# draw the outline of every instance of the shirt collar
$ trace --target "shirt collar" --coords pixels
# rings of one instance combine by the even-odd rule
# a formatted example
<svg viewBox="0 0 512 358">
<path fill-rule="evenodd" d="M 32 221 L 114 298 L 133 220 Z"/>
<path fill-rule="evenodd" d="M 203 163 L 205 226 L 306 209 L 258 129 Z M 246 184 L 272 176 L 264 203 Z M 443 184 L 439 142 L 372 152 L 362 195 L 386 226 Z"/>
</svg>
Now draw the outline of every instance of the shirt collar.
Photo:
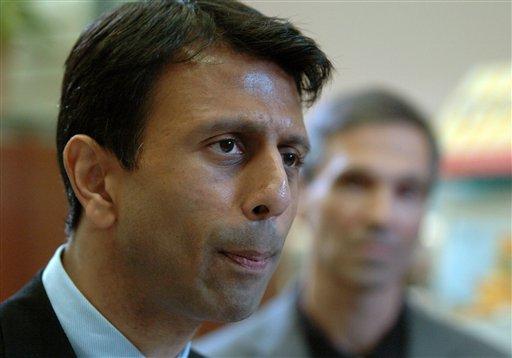
<svg viewBox="0 0 512 358">
<path fill-rule="evenodd" d="M 62 265 L 61 256 L 66 245 L 62 245 L 57 250 L 45 269 L 42 276 L 43 284 L 53 309 L 73 349 L 78 357 L 85 356 L 96 356 L 113 357 L 120 356 L 143 357 L 142 353 L 115 327 L 87 300 L 74 284 Z M 191 342 L 189 342 L 176 358 L 187 358 L 189 354 Z"/>
<path fill-rule="evenodd" d="M 405 304 L 402 307 L 399 316 L 394 324 L 383 336 L 371 351 L 361 355 L 354 355 L 343 351 L 332 343 L 327 336 L 322 330 L 307 314 L 301 305 L 299 296 L 297 296 L 295 303 L 295 308 L 299 322 L 299 326 L 307 342 L 312 356 L 345 358 L 358 356 L 366 358 L 389 357 L 405 357 L 407 348 L 408 337 L 407 336 L 408 327 Z"/>
</svg>

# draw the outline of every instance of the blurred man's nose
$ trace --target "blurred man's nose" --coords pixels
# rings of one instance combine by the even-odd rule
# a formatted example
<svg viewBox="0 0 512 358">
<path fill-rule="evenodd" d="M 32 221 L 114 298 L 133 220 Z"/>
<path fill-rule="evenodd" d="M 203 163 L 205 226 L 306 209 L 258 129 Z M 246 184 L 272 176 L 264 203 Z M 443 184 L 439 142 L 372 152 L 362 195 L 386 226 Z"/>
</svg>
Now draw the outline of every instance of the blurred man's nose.
<svg viewBox="0 0 512 358">
<path fill-rule="evenodd" d="M 387 228 L 390 224 L 394 214 L 394 197 L 392 188 L 385 186 L 378 186 L 371 192 L 367 207 L 367 215 L 368 223 L 374 227 Z"/>
<path fill-rule="evenodd" d="M 280 216 L 290 206 L 292 198 L 286 171 L 283 165 L 281 154 L 277 150 L 260 155 L 256 158 L 254 158 L 247 173 L 246 187 L 242 189 L 245 193 L 245 199 L 242 205 L 242 209 L 244 214 L 249 220 L 256 221 Z"/>
</svg>

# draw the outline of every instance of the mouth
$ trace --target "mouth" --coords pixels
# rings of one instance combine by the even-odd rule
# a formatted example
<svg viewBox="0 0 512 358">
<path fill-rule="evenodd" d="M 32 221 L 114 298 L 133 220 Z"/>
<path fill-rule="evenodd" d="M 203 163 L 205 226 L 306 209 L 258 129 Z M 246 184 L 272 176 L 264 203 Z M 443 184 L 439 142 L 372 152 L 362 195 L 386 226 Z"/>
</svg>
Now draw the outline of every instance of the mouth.
<svg viewBox="0 0 512 358">
<path fill-rule="evenodd" d="M 257 272 L 265 270 L 272 260 L 273 254 L 269 253 L 265 253 L 251 250 L 245 250 L 241 251 L 220 251 L 220 253 L 226 257 L 230 261 L 235 264 L 248 270 Z"/>
<path fill-rule="evenodd" d="M 380 260 L 387 258 L 392 254 L 393 248 L 388 245 L 380 243 L 374 242 L 369 242 L 362 244 L 359 248 L 361 254 L 366 257 L 375 259 Z"/>
</svg>

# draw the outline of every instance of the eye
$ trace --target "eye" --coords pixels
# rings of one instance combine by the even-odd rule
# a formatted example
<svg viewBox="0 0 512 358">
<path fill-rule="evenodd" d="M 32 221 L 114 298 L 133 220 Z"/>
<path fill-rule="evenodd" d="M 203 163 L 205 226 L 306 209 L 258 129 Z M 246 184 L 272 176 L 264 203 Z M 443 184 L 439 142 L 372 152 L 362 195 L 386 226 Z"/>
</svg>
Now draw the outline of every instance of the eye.
<svg viewBox="0 0 512 358">
<path fill-rule="evenodd" d="M 403 183 L 397 186 L 397 195 L 405 199 L 414 200 L 422 198 L 425 196 L 425 189 L 423 188 L 421 184 L 413 183 Z"/>
<path fill-rule="evenodd" d="M 284 165 L 290 167 L 298 167 L 302 166 L 303 162 L 303 161 L 299 154 L 292 152 L 283 152 L 281 154 L 283 161 Z"/>
<path fill-rule="evenodd" d="M 361 173 L 346 173 L 339 177 L 336 182 L 337 187 L 352 191 L 361 191 L 371 187 L 372 183 L 371 179 L 365 175 Z"/>
<path fill-rule="evenodd" d="M 242 154 L 243 152 L 240 147 L 241 147 L 237 140 L 233 138 L 227 138 L 218 141 L 212 144 L 211 146 L 214 151 L 225 154 Z"/>
</svg>

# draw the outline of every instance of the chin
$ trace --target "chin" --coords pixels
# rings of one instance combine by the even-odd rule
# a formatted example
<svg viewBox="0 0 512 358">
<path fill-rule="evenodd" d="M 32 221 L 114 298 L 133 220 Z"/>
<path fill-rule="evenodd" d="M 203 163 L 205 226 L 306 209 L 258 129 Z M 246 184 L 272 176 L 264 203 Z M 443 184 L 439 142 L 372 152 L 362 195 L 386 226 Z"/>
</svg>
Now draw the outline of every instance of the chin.
<svg viewBox="0 0 512 358">
<path fill-rule="evenodd" d="M 254 313 L 258 308 L 260 301 L 259 298 L 257 301 L 249 302 L 250 300 L 235 302 L 222 302 L 222 307 L 218 307 L 212 315 L 207 321 L 221 322 L 223 323 L 236 322 L 240 321 L 248 317 Z"/>
<path fill-rule="evenodd" d="M 388 286 L 393 282 L 388 275 L 383 274 L 383 272 L 376 272 L 372 270 L 354 270 L 354 271 L 342 274 L 340 278 L 344 285 L 351 287 L 358 290 L 365 291 L 373 291 L 382 289 Z"/>
<path fill-rule="evenodd" d="M 227 314 L 224 317 L 224 321 L 227 322 L 235 322 L 240 321 L 247 318 L 253 314 L 257 309 L 258 305 L 249 308 L 245 307 L 237 307 L 232 310 Z"/>
<path fill-rule="evenodd" d="M 367 292 L 374 291 L 378 291 L 386 287 L 386 283 L 380 281 L 374 280 L 360 280 L 358 281 L 357 281 L 352 284 L 353 286 L 361 291 L 365 291 Z"/>
</svg>

